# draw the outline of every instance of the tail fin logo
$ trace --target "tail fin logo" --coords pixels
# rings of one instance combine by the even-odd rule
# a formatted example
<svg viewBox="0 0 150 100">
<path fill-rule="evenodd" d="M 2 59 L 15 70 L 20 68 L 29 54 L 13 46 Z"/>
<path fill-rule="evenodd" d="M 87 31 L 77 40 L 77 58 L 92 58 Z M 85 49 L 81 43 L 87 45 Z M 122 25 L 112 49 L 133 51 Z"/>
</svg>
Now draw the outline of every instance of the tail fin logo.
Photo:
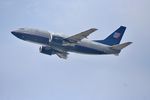
<svg viewBox="0 0 150 100">
<path fill-rule="evenodd" d="M 112 36 L 116 39 L 120 38 L 121 34 L 117 32 Z"/>
</svg>

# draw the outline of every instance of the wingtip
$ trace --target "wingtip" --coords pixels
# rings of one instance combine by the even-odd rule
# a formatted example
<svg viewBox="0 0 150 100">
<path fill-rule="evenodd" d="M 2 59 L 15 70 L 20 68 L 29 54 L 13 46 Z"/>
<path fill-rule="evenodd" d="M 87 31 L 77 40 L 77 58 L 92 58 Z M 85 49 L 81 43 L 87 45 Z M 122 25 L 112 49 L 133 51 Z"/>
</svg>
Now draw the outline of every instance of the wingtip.
<svg viewBox="0 0 150 100">
<path fill-rule="evenodd" d="M 132 44 L 134 42 L 128 42 L 128 44 Z"/>
<path fill-rule="evenodd" d="M 122 26 L 119 27 L 126 28 L 126 26 L 124 26 L 122 25 Z"/>
<path fill-rule="evenodd" d="M 99 30 L 96 28 L 92 28 L 92 30 L 97 31 L 95 30 Z"/>
</svg>

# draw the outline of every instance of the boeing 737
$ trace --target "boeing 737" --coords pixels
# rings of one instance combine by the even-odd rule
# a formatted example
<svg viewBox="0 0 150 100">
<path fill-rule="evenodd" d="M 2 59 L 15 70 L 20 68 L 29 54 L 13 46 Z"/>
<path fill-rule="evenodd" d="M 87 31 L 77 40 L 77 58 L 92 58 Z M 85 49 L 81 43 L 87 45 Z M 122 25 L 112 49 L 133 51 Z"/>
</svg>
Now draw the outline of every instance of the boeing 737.
<svg viewBox="0 0 150 100">
<path fill-rule="evenodd" d="M 106 38 L 103 40 L 91 40 L 87 39 L 87 35 L 88 37 L 89 35 L 97 30 L 96 28 L 92 28 L 83 32 L 76 34 L 72 36 L 69 36 L 61 34 L 51 33 L 47 31 L 38 30 L 36 29 L 24 28 L 20 28 L 14 31 L 11 31 L 12 34 L 16 36 L 16 37 L 25 41 L 27 41 L 40 44 L 41 45 L 42 45 L 39 49 L 40 53 L 46 54 L 48 55 L 52 55 L 56 54 L 59 57 L 65 59 L 67 59 L 69 53 L 67 52 L 72 52 L 86 54 L 93 54 L 97 55 L 106 54 L 110 54 L 119 55 L 122 49 L 131 44 L 133 42 L 127 42 L 120 44 L 120 42 L 126 29 L 126 27 L 124 26 L 120 26 L 119 28 Z"/>
</svg>

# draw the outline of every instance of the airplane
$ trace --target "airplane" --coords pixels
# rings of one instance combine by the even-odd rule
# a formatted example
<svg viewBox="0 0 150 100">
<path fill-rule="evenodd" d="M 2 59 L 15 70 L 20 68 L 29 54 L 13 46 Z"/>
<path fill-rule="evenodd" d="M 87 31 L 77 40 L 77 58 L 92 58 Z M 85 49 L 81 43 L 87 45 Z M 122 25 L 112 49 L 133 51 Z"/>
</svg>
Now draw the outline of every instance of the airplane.
<svg viewBox="0 0 150 100">
<path fill-rule="evenodd" d="M 28 28 L 20 28 L 11 32 L 12 34 L 18 38 L 23 40 L 26 41 L 39 44 L 42 45 L 39 49 L 40 53 L 46 54 L 48 55 L 52 55 L 56 54 L 57 56 L 61 58 L 66 59 L 68 58 L 68 52 L 72 52 L 84 54 L 100 55 L 105 54 L 110 54 L 119 55 L 119 54 L 123 48 L 124 48 L 131 44 L 133 42 L 127 42 L 120 44 L 120 42 L 123 36 L 126 29 L 126 27 L 124 26 L 120 26 L 120 27 L 106 38 L 102 40 L 91 40 L 87 39 L 87 35 L 88 37 L 89 35 L 97 30 L 96 28 L 92 28 L 90 29 L 79 33 L 71 36 L 61 34 L 51 33 L 50 32 L 36 29 Z"/>
</svg>

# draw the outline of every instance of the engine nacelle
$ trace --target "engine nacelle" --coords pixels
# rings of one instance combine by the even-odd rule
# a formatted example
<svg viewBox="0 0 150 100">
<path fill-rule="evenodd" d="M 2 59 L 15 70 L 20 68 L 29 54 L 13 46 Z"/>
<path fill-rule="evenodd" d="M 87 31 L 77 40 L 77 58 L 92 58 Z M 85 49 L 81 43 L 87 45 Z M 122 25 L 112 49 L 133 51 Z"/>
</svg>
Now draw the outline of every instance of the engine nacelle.
<svg viewBox="0 0 150 100">
<path fill-rule="evenodd" d="M 39 48 L 40 53 L 51 55 L 55 54 L 55 51 L 52 49 L 51 48 L 42 46 L 42 47 Z"/>
</svg>

